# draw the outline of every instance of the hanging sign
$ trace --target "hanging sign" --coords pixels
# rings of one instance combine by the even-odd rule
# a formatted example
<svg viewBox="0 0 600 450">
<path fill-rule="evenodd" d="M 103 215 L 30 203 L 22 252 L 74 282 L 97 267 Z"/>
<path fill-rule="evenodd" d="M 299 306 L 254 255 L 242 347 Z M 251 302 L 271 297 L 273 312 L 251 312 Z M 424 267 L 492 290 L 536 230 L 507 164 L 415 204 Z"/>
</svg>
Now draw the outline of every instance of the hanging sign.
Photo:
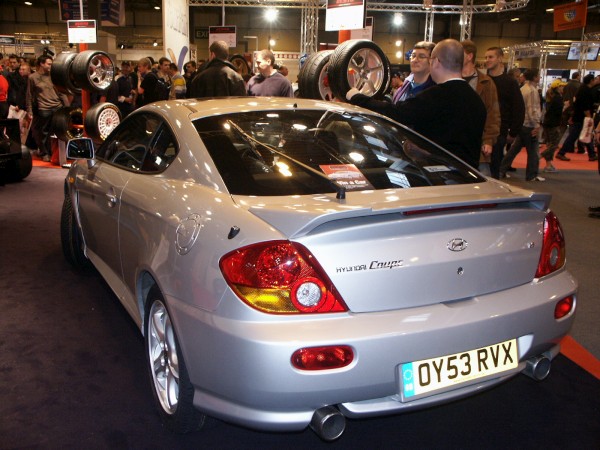
<svg viewBox="0 0 600 450">
<path fill-rule="evenodd" d="M 587 12 L 587 0 L 582 0 L 582 1 L 556 6 L 554 8 L 554 32 L 573 29 L 582 28 L 586 26 Z"/>
<path fill-rule="evenodd" d="M 209 26 L 209 47 L 213 42 L 218 41 L 225 41 L 230 48 L 237 47 L 236 30 L 236 26 Z"/>
<path fill-rule="evenodd" d="M 326 31 L 352 30 L 365 28 L 366 3 L 365 0 L 327 0 L 326 19 L 326 23 L 325 27 Z"/>
<path fill-rule="evenodd" d="M 365 23 L 366 23 L 365 28 L 358 29 L 350 31 L 351 39 L 360 39 L 373 40 L 373 17 L 366 17 Z"/>
<path fill-rule="evenodd" d="M 67 20 L 68 28 L 68 38 L 70 43 L 96 43 L 96 20 Z"/>
</svg>

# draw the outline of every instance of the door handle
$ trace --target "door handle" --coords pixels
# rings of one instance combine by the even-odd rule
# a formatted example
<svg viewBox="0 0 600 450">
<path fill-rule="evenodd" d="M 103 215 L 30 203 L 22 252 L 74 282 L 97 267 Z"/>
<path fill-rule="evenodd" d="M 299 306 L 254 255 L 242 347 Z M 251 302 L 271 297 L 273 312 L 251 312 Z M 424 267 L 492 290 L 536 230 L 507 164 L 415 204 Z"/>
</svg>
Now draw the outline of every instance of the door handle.
<svg viewBox="0 0 600 450">
<path fill-rule="evenodd" d="M 107 193 L 106 196 L 107 200 L 107 204 L 109 208 L 111 208 L 117 205 L 118 201 L 117 196 L 112 193 Z"/>
</svg>

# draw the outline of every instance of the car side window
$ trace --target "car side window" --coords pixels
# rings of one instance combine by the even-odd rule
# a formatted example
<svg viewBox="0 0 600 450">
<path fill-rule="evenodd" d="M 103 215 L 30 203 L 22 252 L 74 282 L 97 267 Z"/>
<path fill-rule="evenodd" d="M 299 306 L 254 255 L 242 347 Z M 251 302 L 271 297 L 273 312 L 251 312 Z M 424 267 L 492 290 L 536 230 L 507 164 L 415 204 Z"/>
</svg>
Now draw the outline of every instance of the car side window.
<svg viewBox="0 0 600 450">
<path fill-rule="evenodd" d="M 164 170 L 174 159 L 177 153 L 177 147 L 172 133 L 161 118 L 152 114 L 143 113 L 130 116 L 114 131 L 98 150 L 96 158 L 132 171 L 154 173 Z"/>
</svg>

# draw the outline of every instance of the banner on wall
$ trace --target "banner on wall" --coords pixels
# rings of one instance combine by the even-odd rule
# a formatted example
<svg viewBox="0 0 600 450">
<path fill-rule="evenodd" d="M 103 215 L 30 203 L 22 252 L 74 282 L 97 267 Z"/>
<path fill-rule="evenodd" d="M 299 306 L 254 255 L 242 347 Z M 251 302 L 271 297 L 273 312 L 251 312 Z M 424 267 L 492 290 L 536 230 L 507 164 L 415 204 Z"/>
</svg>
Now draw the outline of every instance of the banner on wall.
<svg viewBox="0 0 600 450">
<path fill-rule="evenodd" d="M 101 25 L 106 26 L 125 26 L 125 0 L 102 0 L 100 7 Z"/>
<path fill-rule="evenodd" d="M 190 44 L 189 31 L 189 8 L 186 0 L 163 0 L 162 4 L 163 18 L 163 37 L 165 56 L 178 66 L 179 70 L 181 71 L 185 62 L 189 60 L 189 48 Z"/>
<path fill-rule="evenodd" d="M 556 6 L 554 8 L 554 32 L 557 32 L 566 30 L 582 28 L 586 26 L 587 12 L 587 0 L 581 0 L 583 1 Z"/>
</svg>

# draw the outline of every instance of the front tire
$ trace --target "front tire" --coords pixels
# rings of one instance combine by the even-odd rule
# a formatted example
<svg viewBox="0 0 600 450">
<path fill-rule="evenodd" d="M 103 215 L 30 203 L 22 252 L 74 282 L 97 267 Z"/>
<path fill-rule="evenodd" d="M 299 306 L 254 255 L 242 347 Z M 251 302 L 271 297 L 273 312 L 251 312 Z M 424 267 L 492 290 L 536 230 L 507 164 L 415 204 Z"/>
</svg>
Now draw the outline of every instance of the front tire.
<svg viewBox="0 0 600 450">
<path fill-rule="evenodd" d="M 204 425 L 205 416 L 195 409 L 193 402 L 194 389 L 191 384 L 174 329 L 165 301 L 159 289 L 155 285 L 149 292 L 146 308 L 144 331 L 147 364 L 154 398 L 159 408 L 160 416 L 167 428 L 174 432 L 181 433 L 186 433 L 198 430 Z"/>
<path fill-rule="evenodd" d="M 358 39 L 343 42 L 335 49 L 329 60 L 328 75 L 331 90 L 336 98 L 344 99 L 347 92 L 352 88 L 356 88 L 366 95 L 375 98 L 383 98 L 390 82 L 390 62 L 379 46 L 371 41 Z"/>
<path fill-rule="evenodd" d="M 91 264 L 89 260 L 85 255 L 83 248 L 83 239 L 76 220 L 71 199 L 68 193 L 66 193 L 63 204 L 61 215 L 61 223 L 60 227 L 61 233 L 61 243 L 64 256 L 67 261 L 75 268 L 81 270 L 86 270 L 90 268 Z"/>
</svg>

